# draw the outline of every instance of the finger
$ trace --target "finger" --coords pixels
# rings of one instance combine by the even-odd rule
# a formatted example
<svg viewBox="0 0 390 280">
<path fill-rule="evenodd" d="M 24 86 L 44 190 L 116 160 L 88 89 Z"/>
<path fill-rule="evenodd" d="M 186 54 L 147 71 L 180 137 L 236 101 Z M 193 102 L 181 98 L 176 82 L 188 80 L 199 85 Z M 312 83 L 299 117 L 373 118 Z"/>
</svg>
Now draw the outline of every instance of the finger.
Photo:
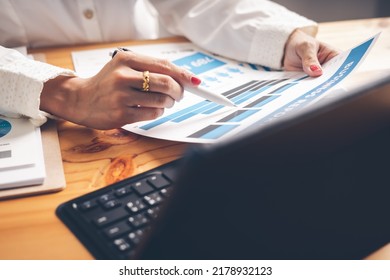
<svg viewBox="0 0 390 280">
<path fill-rule="evenodd" d="M 126 123 L 132 123 L 141 121 L 152 120 L 157 118 L 163 115 L 164 111 L 164 109 L 160 108 L 138 107 L 134 107 L 132 108 L 128 108 L 127 113 L 124 117 L 125 124 Z"/>
<path fill-rule="evenodd" d="M 163 109 L 166 108 L 170 108 L 174 106 L 175 100 L 173 99 L 169 96 L 165 94 L 153 92 L 146 92 L 134 91 L 132 95 L 127 95 L 126 99 L 124 101 L 127 107 L 135 107 L 158 108 Z"/>
<path fill-rule="evenodd" d="M 151 73 L 150 76 L 149 82 L 150 90 L 154 92 L 164 93 L 164 94 L 168 95 L 172 98 L 177 101 L 180 101 L 183 97 L 184 90 L 182 86 L 175 80 L 171 77 L 166 75 L 155 73 Z"/>
<path fill-rule="evenodd" d="M 184 86 L 196 86 L 200 84 L 201 80 L 197 76 L 181 67 L 178 66 L 165 59 L 162 59 L 144 55 L 132 52 L 118 52 L 114 59 L 119 59 L 129 67 L 139 71 L 143 71 L 147 70 L 151 72 L 156 73 L 163 74 L 171 77 L 179 83 Z"/>
<path fill-rule="evenodd" d="M 322 64 L 328 61 L 339 54 L 340 54 L 341 50 L 336 49 L 327 45 L 323 43 L 321 43 L 318 54 L 318 58 L 320 63 Z"/>
<path fill-rule="evenodd" d="M 148 72 L 148 79 L 145 78 L 144 72 L 134 71 L 133 76 L 136 76 L 138 78 L 133 78 L 129 80 L 129 84 L 132 88 L 137 89 L 141 91 L 144 90 L 144 83 L 148 84 L 148 89 L 147 93 L 152 92 L 165 94 L 170 97 L 174 100 L 179 101 L 182 99 L 184 90 L 180 84 L 171 77 L 166 75 L 155 73 Z"/>
<path fill-rule="evenodd" d="M 311 41 L 307 42 L 307 41 L 297 46 L 297 53 L 301 58 L 303 71 L 306 73 L 310 76 L 315 77 L 322 75 L 323 71 L 320 63 L 317 56 L 318 50 L 318 45 L 315 41 Z"/>
</svg>

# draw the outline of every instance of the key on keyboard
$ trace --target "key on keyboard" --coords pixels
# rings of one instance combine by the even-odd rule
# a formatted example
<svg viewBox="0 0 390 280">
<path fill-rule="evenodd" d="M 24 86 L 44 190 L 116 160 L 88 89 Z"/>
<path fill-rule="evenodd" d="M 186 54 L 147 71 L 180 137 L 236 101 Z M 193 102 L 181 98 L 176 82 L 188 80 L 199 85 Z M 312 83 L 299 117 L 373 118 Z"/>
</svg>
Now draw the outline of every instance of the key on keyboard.
<svg viewBox="0 0 390 280">
<path fill-rule="evenodd" d="M 149 228 L 151 223 L 158 215 L 160 206 L 169 195 L 175 178 L 175 171 L 178 165 L 179 159 L 152 170 L 124 180 L 69 201 L 62 204 L 57 208 L 56 214 L 72 231 L 93 255 L 98 259 L 131 259 L 134 252 L 134 248 L 140 243 L 145 233 Z"/>
</svg>

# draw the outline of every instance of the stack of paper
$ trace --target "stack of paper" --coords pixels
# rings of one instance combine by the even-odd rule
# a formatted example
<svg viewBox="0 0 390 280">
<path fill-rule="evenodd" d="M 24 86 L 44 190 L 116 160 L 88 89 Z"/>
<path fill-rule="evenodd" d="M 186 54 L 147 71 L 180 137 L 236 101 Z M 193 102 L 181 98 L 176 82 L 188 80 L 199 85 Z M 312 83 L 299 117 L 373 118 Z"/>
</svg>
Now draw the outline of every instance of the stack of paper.
<svg viewBox="0 0 390 280">
<path fill-rule="evenodd" d="M 40 129 L 35 127 L 28 119 L 15 119 L 0 117 L 0 189 L 7 189 L 32 185 L 42 184 L 46 176 Z"/>
</svg>

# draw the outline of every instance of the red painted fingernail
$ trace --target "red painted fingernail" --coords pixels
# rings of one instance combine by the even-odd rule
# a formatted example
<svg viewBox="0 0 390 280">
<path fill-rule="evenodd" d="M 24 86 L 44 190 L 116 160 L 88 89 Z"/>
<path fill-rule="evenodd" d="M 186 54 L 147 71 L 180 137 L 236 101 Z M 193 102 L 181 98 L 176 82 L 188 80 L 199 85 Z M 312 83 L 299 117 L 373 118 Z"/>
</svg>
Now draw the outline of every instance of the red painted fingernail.
<svg viewBox="0 0 390 280">
<path fill-rule="evenodd" d="M 201 84 L 201 80 L 195 76 L 192 76 L 191 78 L 191 82 L 195 85 L 197 85 Z"/>
<path fill-rule="evenodd" d="M 314 72 L 321 70 L 320 69 L 320 67 L 316 65 L 310 65 L 310 70 Z"/>
</svg>

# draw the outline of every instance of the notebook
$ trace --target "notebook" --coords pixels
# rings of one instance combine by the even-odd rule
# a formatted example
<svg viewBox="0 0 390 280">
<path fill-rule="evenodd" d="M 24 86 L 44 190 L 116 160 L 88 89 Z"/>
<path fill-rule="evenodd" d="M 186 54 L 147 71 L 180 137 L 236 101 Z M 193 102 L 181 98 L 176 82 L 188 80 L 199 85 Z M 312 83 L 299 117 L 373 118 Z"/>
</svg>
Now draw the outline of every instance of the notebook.
<svg viewBox="0 0 390 280">
<path fill-rule="evenodd" d="M 373 72 L 357 74 L 345 84 L 345 89 L 329 98 L 259 129 L 254 128 L 226 141 L 211 145 L 193 145 L 180 160 L 64 203 L 58 207 L 57 214 L 96 258 L 171 259 L 361 259 L 390 241 L 390 225 L 388 221 L 390 189 L 389 167 L 390 149 L 390 72 Z M 140 198 L 122 198 L 133 193 Z"/>
<path fill-rule="evenodd" d="M 0 189 L 0 200 L 20 197 L 55 192 L 63 190 L 66 186 L 65 176 L 64 174 L 60 147 L 57 129 L 57 125 L 55 120 L 50 120 L 41 127 L 41 131 L 43 154 L 45 166 L 45 176 L 43 183 L 7 189 Z"/>
<path fill-rule="evenodd" d="M 2 133 L 0 133 L 0 190 L 7 189 L 13 189 L 15 188 L 42 184 L 46 176 L 45 171 L 45 167 L 42 144 L 41 130 L 33 125 L 28 119 L 22 118 L 10 118 L 0 117 L 0 127 L 2 127 Z"/>
</svg>

